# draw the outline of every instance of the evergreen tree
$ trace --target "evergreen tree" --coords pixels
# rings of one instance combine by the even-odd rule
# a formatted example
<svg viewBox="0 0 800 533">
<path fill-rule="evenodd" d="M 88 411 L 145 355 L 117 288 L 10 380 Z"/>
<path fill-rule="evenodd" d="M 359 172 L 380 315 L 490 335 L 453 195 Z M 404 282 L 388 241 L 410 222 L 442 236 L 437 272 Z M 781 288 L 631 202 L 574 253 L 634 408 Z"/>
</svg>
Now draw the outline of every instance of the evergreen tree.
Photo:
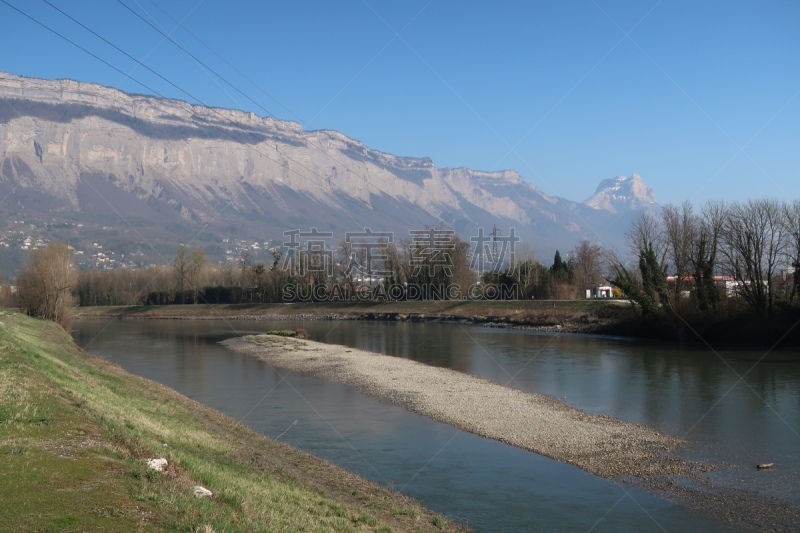
<svg viewBox="0 0 800 533">
<path fill-rule="evenodd" d="M 555 281 L 559 283 L 568 282 L 571 277 L 571 265 L 568 263 L 563 261 L 559 250 L 556 250 L 552 267 L 551 268 L 551 273 Z"/>
</svg>

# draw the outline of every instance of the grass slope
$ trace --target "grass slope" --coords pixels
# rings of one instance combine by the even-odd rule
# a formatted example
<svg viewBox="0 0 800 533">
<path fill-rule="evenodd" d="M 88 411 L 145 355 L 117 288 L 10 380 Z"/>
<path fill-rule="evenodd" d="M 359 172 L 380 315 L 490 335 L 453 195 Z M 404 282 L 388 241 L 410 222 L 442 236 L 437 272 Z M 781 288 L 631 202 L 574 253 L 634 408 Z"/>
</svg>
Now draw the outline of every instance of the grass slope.
<svg viewBox="0 0 800 533">
<path fill-rule="evenodd" d="M 122 531 L 159 530 L 182 531 L 322 531 L 457 530 L 456 526 L 409 499 L 281 443 L 267 439 L 244 426 L 161 385 L 133 375 L 76 347 L 67 333 L 54 324 L 35 320 L 13 312 L 0 311 L 0 527 L 19 531 Z M 164 474 L 148 470 L 145 460 L 165 456 L 170 465 Z M 192 487 L 200 484 L 213 492 L 213 498 L 195 498 Z"/>
</svg>

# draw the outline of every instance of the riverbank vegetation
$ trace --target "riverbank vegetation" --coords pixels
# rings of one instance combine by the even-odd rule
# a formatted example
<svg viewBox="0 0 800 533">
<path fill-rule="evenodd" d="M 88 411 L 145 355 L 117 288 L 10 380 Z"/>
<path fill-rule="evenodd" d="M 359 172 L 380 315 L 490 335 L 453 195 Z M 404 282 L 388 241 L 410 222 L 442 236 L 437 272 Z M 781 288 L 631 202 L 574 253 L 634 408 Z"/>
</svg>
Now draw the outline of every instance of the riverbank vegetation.
<svg viewBox="0 0 800 533">
<path fill-rule="evenodd" d="M 508 238 L 487 237 L 482 248 L 472 247 L 450 231 L 430 228 L 413 240 L 394 242 L 384 234 L 363 233 L 363 239 L 346 241 L 336 250 L 298 241 L 293 247 L 272 249 L 272 263 L 254 262 L 245 253 L 239 261 L 215 266 L 207 264 L 203 250 L 181 246 L 171 264 L 132 269 L 75 271 L 64 262 L 68 248 L 56 243 L 34 253 L 31 263 L 17 275 L 17 295 L 0 289 L 0 303 L 20 306 L 30 314 L 68 323 L 73 299 L 85 308 L 96 306 L 173 306 L 189 304 L 227 305 L 318 304 L 333 316 L 341 306 L 407 305 L 388 313 L 426 315 L 429 302 L 478 302 L 472 308 L 472 322 L 502 322 L 531 326 L 566 326 L 571 330 L 683 339 L 748 341 L 766 344 L 800 337 L 800 201 L 755 200 L 741 203 L 710 202 L 698 209 L 687 202 L 680 206 L 668 205 L 659 211 L 643 210 L 628 232 L 629 251 L 624 255 L 585 240 L 563 256 L 557 250 L 549 267 L 539 262 L 529 248 Z M 588 313 L 554 316 L 539 310 L 524 317 L 525 302 L 595 298 L 617 298 L 631 303 L 635 313 L 616 313 L 616 323 Z M 512 300 L 511 312 L 492 312 L 493 301 Z M 358 311 L 350 310 L 347 317 L 358 318 Z M 54 254 L 59 260 L 40 260 Z M 598 327 L 584 327 L 587 320 Z M 178 309 L 163 314 L 176 316 Z M 456 316 L 442 313 L 444 320 Z M 228 307 L 233 314 L 246 314 Z"/>
<path fill-rule="evenodd" d="M 44 248 L 33 251 L 30 262 L 18 272 L 16 286 L 16 305 L 25 311 L 28 315 L 54 321 L 68 329 L 73 316 L 74 304 L 73 292 L 77 284 L 77 273 L 72 264 L 72 252 L 68 245 L 61 243 L 52 243 Z"/>
<path fill-rule="evenodd" d="M 64 330 L 53 323 L 29 318 L 19 313 L 0 311 L 0 479 L 0 522 L 8 529 L 31 531 L 100 530 L 109 531 L 169 530 L 186 531 L 325 531 L 453 530 L 457 527 L 413 501 L 281 443 L 267 439 L 244 426 L 165 387 L 130 374 L 77 348 Z M 148 468 L 147 459 L 166 458 L 168 467 L 162 473 Z M 212 497 L 195 497 L 195 485 L 211 490 Z"/>
<path fill-rule="evenodd" d="M 526 245 L 516 251 L 496 252 L 495 263 L 482 264 L 466 242 L 448 233 L 447 238 L 421 244 L 409 242 L 343 243 L 340 250 L 274 250 L 272 263 L 255 262 L 245 253 L 238 262 L 215 266 L 206 264 L 202 250 L 181 246 L 171 264 L 152 266 L 142 269 L 89 270 L 80 272 L 75 290 L 80 306 L 215 304 L 254 304 L 292 302 L 398 301 L 423 300 L 573 299 L 585 296 L 586 290 L 604 282 L 604 252 L 601 246 L 584 241 L 569 252 L 567 260 L 557 251 L 550 267 L 540 263 Z"/>
<path fill-rule="evenodd" d="M 644 211 L 637 219 L 628 233 L 631 255 L 639 261 L 634 266 L 612 257 L 610 281 L 627 295 L 640 312 L 639 318 L 618 327 L 657 336 L 688 338 L 699 340 L 755 340 L 769 345 L 788 339 L 799 341 L 800 302 L 800 200 L 791 203 L 769 200 L 755 200 L 744 203 L 724 204 L 712 201 L 697 210 L 688 202 L 680 206 L 666 205 L 660 217 Z"/>
</svg>

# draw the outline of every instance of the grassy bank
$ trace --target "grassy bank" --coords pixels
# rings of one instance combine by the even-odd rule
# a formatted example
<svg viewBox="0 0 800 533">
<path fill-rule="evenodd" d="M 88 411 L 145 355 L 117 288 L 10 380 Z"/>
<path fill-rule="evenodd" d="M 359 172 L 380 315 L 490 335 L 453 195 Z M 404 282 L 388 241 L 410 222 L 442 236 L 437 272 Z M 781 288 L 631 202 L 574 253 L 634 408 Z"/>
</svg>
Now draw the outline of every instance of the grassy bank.
<svg viewBox="0 0 800 533">
<path fill-rule="evenodd" d="M 121 531 L 144 530 L 210 531 L 324 531 L 453 530 L 457 527 L 413 501 L 284 444 L 267 439 L 244 426 L 165 387 L 130 374 L 116 366 L 82 352 L 59 326 L 0 310 L 0 524 L 16 531 Z M 163 474 L 147 469 L 146 459 L 164 457 L 170 464 Z M 195 498 L 192 488 L 198 484 L 214 492 L 211 498 Z"/>
<path fill-rule="evenodd" d="M 78 316 L 85 318 L 159 318 L 163 319 L 186 318 L 273 318 L 277 319 L 310 318 L 368 319 L 421 321 L 426 320 L 466 320 L 478 323 L 500 323 L 534 327 L 560 327 L 572 331 L 593 331 L 613 323 L 630 314 L 630 306 L 627 302 L 606 300 L 530 300 L 526 301 L 442 301 L 294 303 L 281 304 L 197 305 L 88 307 L 78 308 Z"/>
</svg>

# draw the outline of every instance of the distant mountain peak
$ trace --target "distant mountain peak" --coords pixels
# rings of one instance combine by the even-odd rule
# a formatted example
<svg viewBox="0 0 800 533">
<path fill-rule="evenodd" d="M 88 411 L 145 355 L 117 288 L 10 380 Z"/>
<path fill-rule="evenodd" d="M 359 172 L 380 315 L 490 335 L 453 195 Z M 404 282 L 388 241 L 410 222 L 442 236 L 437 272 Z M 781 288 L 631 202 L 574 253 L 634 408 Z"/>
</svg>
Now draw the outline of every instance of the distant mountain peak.
<svg viewBox="0 0 800 533">
<path fill-rule="evenodd" d="M 595 209 L 616 212 L 639 209 L 643 207 L 655 205 L 655 195 L 653 189 L 645 184 L 640 175 L 634 174 L 629 177 L 621 176 L 603 180 L 597 188 L 595 194 L 582 203 Z"/>
</svg>

